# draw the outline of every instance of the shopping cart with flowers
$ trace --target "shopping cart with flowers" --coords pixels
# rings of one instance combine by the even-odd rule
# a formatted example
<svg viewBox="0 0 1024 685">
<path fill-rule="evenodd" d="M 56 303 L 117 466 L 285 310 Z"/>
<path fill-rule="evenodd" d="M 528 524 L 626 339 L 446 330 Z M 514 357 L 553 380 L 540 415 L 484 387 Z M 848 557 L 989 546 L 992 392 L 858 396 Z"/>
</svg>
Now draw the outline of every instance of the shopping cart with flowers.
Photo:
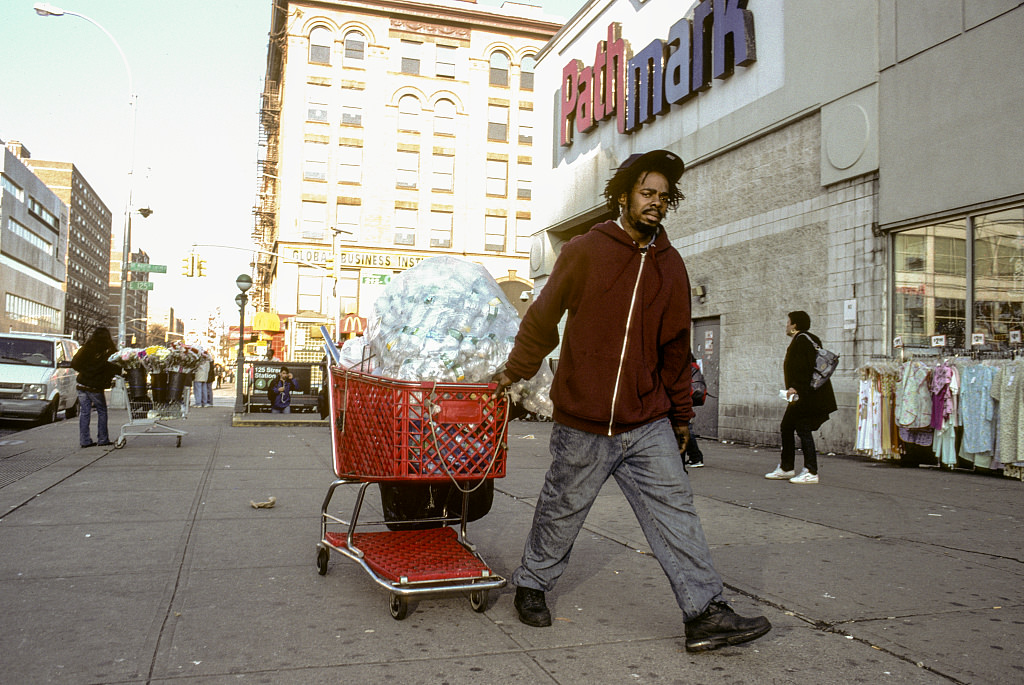
<svg viewBox="0 0 1024 685">
<path fill-rule="evenodd" d="M 175 438 L 177 448 L 187 431 L 167 425 L 166 421 L 181 420 L 187 418 L 190 402 L 191 376 L 203 355 L 209 356 L 203 349 L 175 340 L 167 346 L 152 346 L 145 348 L 123 348 L 112 355 L 108 360 L 121 366 L 125 378 L 128 413 L 128 422 L 122 426 L 115 444 L 116 448 L 123 448 L 129 436 L 150 436 Z"/>
</svg>

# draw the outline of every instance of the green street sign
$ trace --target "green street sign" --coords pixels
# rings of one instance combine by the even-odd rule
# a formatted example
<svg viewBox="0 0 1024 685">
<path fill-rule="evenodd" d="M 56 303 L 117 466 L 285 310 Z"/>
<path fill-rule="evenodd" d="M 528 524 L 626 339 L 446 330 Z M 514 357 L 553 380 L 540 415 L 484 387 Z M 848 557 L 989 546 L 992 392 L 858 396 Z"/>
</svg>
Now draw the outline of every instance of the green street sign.
<svg viewBox="0 0 1024 685">
<path fill-rule="evenodd" d="M 133 290 L 154 290 L 154 282 L 150 281 L 132 281 L 128 283 L 128 289 Z"/>
<path fill-rule="evenodd" d="M 138 272 L 165 273 L 167 272 L 167 265 L 164 265 L 145 263 L 129 262 L 129 271 Z"/>
</svg>

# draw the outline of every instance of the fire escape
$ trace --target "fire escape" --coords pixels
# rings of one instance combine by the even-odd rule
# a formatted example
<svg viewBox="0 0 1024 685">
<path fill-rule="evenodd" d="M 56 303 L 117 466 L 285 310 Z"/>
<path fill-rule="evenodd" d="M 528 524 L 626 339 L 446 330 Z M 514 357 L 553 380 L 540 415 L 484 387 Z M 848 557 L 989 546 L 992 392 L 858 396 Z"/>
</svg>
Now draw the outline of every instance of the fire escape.
<svg viewBox="0 0 1024 685">
<path fill-rule="evenodd" d="M 264 88 L 260 113 L 256 203 L 253 210 L 254 216 L 253 241 L 260 250 L 256 256 L 253 287 L 249 294 L 250 301 L 255 311 L 266 311 L 270 309 L 269 294 L 275 263 L 272 255 L 278 235 L 278 176 L 280 120 L 280 87 L 278 81 L 267 81 Z"/>
</svg>

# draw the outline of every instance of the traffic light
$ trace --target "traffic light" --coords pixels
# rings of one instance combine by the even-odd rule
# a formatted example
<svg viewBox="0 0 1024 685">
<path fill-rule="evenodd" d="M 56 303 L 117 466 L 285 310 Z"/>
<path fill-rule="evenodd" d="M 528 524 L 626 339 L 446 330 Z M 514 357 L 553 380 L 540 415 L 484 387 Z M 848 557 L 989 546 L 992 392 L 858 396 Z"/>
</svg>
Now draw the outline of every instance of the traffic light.
<svg viewBox="0 0 1024 685">
<path fill-rule="evenodd" d="M 196 263 L 197 271 L 196 276 L 201 277 L 206 277 L 206 267 L 207 263 L 206 260 L 197 260 Z"/>
<path fill-rule="evenodd" d="M 190 278 L 195 276 L 195 255 L 191 253 L 182 259 L 182 275 Z"/>
</svg>

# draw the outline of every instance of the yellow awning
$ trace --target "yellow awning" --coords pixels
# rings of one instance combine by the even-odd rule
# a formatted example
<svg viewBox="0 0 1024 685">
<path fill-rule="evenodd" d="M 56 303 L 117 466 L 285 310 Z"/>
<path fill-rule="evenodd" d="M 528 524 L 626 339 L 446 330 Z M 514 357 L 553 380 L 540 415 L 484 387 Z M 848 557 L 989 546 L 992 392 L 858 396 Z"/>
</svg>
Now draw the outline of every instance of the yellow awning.
<svg viewBox="0 0 1024 685">
<path fill-rule="evenodd" d="M 258 312 L 253 316 L 252 327 L 255 331 L 268 332 L 281 332 L 281 324 L 278 315 L 272 312 Z"/>
</svg>

